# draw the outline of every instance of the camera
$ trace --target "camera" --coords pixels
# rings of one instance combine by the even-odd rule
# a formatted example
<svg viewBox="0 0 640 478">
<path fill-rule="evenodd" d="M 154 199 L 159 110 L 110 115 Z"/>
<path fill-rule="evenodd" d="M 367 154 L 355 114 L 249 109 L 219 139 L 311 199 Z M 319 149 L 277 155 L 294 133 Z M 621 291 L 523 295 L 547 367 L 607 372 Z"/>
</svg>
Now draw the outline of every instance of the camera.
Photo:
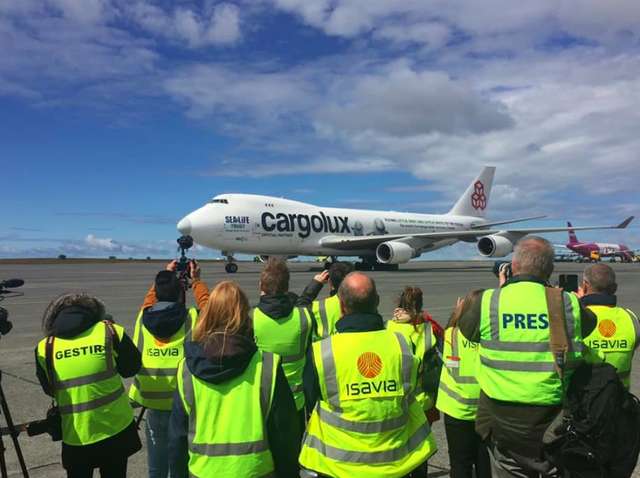
<svg viewBox="0 0 640 478">
<path fill-rule="evenodd" d="M 0 281 L 0 301 L 2 301 L 6 296 L 11 297 L 21 296 L 22 294 L 9 289 L 22 286 L 25 282 L 20 279 L 9 279 L 11 280 Z M 0 336 L 6 335 L 11 331 L 13 324 L 8 319 L 9 315 L 7 310 L 1 307 L 0 308 Z"/>
<path fill-rule="evenodd" d="M 564 290 L 568 292 L 578 292 L 578 274 L 560 274 L 559 277 L 558 286 Z"/>
<path fill-rule="evenodd" d="M 495 261 L 493 268 L 493 273 L 496 277 L 500 278 L 500 273 L 504 272 L 506 279 L 507 280 L 511 279 L 513 275 L 512 270 L 512 266 L 510 261 Z"/>
<path fill-rule="evenodd" d="M 190 281 L 191 277 L 189 268 L 189 264 L 193 262 L 193 259 L 189 259 L 186 255 L 186 253 L 194 244 L 192 236 L 185 235 L 178 238 L 177 241 L 180 252 L 180 258 L 179 258 L 176 270 L 179 279 L 185 290 L 190 287 Z"/>
<path fill-rule="evenodd" d="M 29 422 L 26 427 L 27 435 L 31 437 L 47 433 L 51 436 L 52 441 L 60 441 L 62 438 L 61 416 L 57 407 L 52 406 L 48 409 L 46 418 L 45 419 Z"/>
</svg>

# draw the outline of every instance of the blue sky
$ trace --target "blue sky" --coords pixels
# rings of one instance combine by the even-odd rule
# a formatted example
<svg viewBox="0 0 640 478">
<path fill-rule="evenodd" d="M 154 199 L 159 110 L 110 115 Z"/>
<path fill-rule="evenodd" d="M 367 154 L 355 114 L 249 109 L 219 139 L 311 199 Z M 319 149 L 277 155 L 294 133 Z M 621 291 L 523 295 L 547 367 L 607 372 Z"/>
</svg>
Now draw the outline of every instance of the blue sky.
<svg viewBox="0 0 640 478">
<path fill-rule="evenodd" d="M 612 223 L 639 212 L 640 102 L 640 5 L 634 1 L 529 2 L 492 1 L 262 0 L 233 2 L 126 0 L 24 0 L 0 3 L 0 156 L 4 214 L 0 232 L 0 257 L 69 256 L 170 256 L 175 253 L 175 221 L 219 192 L 249 192 L 279 195 L 324 205 L 444 213 L 485 163 L 499 167 L 489 213 L 493 219 L 549 213 L 543 224 Z M 582 233 L 585 239 L 623 241 L 639 248 L 640 235 L 636 226 L 626 231 Z M 434 257 L 473 257 L 472 246 L 456 246 Z M 203 258 L 216 253 L 199 250 Z"/>
</svg>

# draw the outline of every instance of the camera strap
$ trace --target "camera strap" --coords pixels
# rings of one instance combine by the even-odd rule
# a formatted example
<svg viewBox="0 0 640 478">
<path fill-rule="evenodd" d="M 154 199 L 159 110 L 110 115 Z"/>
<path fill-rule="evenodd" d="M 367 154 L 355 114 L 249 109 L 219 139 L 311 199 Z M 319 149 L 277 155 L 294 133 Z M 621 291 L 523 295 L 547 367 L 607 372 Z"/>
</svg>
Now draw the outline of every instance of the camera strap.
<svg viewBox="0 0 640 478">
<path fill-rule="evenodd" d="M 549 316 L 550 332 L 550 348 L 554 358 L 554 364 L 557 372 L 562 380 L 566 364 L 567 353 L 569 349 L 568 335 L 566 325 L 566 319 L 564 309 L 563 290 L 558 288 L 549 287 L 545 287 L 545 291 Z"/>
<path fill-rule="evenodd" d="M 107 328 L 108 332 L 109 332 L 111 344 L 106 344 L 107 346 L 110 345 L 114 351 L 119 348 L 119 341 L 120 343 L 119 337 L 116 331 L 112 321 L 106 320 L 103 321 L 103 322 Z"/>
<path fill-rule="evenodd" d="M 45 345 L 45 358 L 47 373 L 49 381 L 49 384 L 52 394 L 55 394 L 56 388 L 55 377 L 55 373 L 53 363 L 53 351 L 55 336 L 52 335 L 47 338 Z"/>
</svg>

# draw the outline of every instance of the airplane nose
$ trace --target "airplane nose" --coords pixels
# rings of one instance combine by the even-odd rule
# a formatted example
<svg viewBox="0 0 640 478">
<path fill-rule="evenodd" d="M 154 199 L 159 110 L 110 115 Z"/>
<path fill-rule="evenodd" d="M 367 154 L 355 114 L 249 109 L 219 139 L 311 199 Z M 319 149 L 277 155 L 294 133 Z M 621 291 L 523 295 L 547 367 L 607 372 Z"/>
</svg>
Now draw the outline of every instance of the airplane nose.
<svg viewBox="0 0 640 478">
<path fill-rule="evenodd" d="M 177 228 L 182 235 L 190 235 L 192 230 L 192 225 L 190 219 L 187 217 L 182 218 L 177 225 Z"/>
</svg>

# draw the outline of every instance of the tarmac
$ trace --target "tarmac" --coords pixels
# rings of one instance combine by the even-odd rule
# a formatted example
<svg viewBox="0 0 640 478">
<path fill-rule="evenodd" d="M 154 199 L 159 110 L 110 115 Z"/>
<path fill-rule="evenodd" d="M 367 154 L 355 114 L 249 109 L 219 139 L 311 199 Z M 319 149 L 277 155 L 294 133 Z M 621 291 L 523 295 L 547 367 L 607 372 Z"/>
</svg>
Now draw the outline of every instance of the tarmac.
<svg viewBox="0 0 640 478">
<path fill-rule="evenodd" d="M 23 278 L 26 284 L 18 290 L 25 294 L 21 297 L 7 299 L 1 305 L 8 309 L 14 329 L 0 340 L 0 367 L 3 372 L 3 387 L 15 424 L 43 418 L 51 400 L 43 393 L 35 376 L 34 347 L 42 337 L 40 326 L 42 314 L 49 301 L 61 293 L 72 291 L 85 291 L 101 298 L 116 321 L 125 327 L 128 333 L 132 334 L 136 314 L 155 275 L 164 266 L 157 262 L 123 262 L 81 263 L 60 261 L 56 263 L 13 264 L 0 262 L 0 280 Z M 440 324 L 446 324 L 456 299 L 473 289 L 495 287 L 497 282 L 491 271 L 492 263 L 485 261 L 451 262 L 431 262 L 421 261 L 403 265 L 398 272 L 372 272 L 381 298 L 379 310 L 383 317 L 389 318 L 395 305 L 395 300 L 405 285 L 419 286 L 424 290 L 425 307 Z M 52 442 L 47 434 L 31 438 L 24 434 L 19 439 L 31 477 L 53 478 L 66 476 L 60 464 L 60 442 Z M 237 281 L 249 296 L 252 304 L 257 304 L 260 264 L 239 263 L 239 272 L 233 275 L 225 274 L 223 263 L 203 263 L 203 278 L 211 288 L 217 281 L 231 279 Z M 640 313 L 640 264 L 615 264 L 619 286 L 618 303 Z M 441 419 L 433 425 L 439 450 L 429 462 L 429 477 L 449 476 L 449 466 L 443 423 Z M 321 269 L 319 264 L 291 262 L 291 291 L 300 292 Z M 147 477 L 146 454 L 144 449 L 130 459 L 128 475 L 132 477 Z M 14 449 L 9 438 L 4 436 L 9 476 L 20 476 Z M 556 263 L 556 273 L 580 273 L 585 265 L 568 263 Z M 631 390 L 640 396 L 639 354 L 634 360 Z M 323 297 L 328 293 L 326 286 L 319 297 Z M 0 417 L 0 425 L 5 426 L 5 417 Z M 634 476 L 640 477 L 640 472 L 637 467 Z"/>
</svg>

